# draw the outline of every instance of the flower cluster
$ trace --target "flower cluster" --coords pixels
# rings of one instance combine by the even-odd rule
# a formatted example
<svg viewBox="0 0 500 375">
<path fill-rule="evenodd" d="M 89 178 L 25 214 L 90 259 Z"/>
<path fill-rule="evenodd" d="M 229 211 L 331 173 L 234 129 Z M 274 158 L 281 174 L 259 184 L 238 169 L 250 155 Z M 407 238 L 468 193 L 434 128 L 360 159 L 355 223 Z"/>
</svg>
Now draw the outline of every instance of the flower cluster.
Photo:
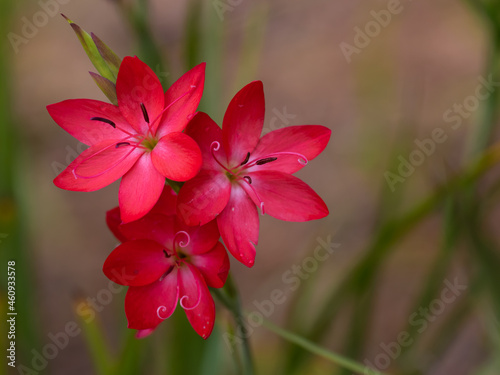
<svg viewBox="0 0 500 375">
<path fill-rule="evenodd" d="M 325 203 L 308 185 L 293 175 L 323 151 L 330 138 L 330 129 L 317 125 L 293 126 L 276 130 L 261 137 L 264 122 L 265 102 L 262 82 L 254 81 L 242 88 L 231 101 L 225 114 L 221 128 L 205 113 L 196 111 L 203 92 L 205 64 L 200 64 L 183 75 L 164 94 L 160 81 L 150 68 L 136 57 L 125 57 L 120 66 L 116 82 L 117 105 L 86 99 L 68 100 L 47 106 L 49 113 L 58 125 L 89 147 L 53 181 L 59 188 L 76 191 L 95 191 L 121 178 L 119 193 L 119 206 L 107 213 L 107 225 L 121 243 L 108 257 L 103 268 L 105 275 L 116 283 L 129 286 L 125 302 L 125 309 L 130 329 L 138 329 L 138 337 L 145 337 L 173 313 L 179 301 L 196 333 L 206 339 L 214 326 L 215 306 L 208 287 L 223 288 L 229 271 L 229 258 L 220 237 L 233 257 L 248 267 L 254 265 L 259 231 L 259 210 L 281 220 L 292 221 L 305 221 L 323 218 L 329 213 Z M 185 182 L 177 194 L 165 181 Z"/>
</svg>

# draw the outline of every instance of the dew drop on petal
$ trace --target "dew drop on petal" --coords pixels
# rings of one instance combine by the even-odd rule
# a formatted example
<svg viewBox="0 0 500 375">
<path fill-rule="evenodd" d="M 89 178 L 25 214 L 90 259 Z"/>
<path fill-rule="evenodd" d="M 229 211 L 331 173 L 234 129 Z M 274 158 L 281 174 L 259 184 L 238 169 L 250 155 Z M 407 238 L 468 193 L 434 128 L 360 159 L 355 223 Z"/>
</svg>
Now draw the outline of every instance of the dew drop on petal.
<svg viewBox="0 0 500 375">
<path fill-rule="evenodd" d="M 198 86 L 192 85 L 191 84 L 191 88 L 196 88 Z"/>
</svg>

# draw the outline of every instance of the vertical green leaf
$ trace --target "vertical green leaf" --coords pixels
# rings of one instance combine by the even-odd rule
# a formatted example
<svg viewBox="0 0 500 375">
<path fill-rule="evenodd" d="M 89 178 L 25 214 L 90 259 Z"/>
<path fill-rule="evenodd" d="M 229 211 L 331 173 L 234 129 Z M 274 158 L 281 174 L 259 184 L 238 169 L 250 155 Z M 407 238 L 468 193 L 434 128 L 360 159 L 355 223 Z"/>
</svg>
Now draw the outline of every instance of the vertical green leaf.
<svg viewBox="0 0 500 375">
<path fill-rule="evenodd" d="M 108 375 L 112 373 L 112 358 L 103 331 L 98 318 L 94 319 L 87 323 L 82 317 L 78 315 L 79 319 L 80 319 L 82 331 L 93 363 L 97 374 L 102 375 Z M 94 308 L 83 299 L 78 302 L 87 304 L 86 309 L 92 309 Z"/>
</svg>

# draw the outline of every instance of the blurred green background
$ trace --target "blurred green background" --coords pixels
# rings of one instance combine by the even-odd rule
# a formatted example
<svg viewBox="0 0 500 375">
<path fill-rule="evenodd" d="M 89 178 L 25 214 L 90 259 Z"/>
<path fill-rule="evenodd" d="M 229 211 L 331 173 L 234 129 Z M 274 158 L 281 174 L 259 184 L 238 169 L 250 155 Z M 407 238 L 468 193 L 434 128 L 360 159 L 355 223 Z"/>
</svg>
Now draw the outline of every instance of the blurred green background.
<svg viewBox="0 0 500 375">
<path fill-rule="evenodd" d="M 206 342 L 195 335 L 180 308 L 153 336 L 137 342 L 127 330 L 123 305 L 124 291 L 109 283 L 101 271 L 103 262 L 117 243 L 104 224 L 105 211 L 117 205 L 118 183 L 94 193 L 77 193 L 56 189 L 51 180 L 83 150 L 83 146 L 53 123 L 44 106 L 70 98 L 106 99 L 86 72 L 94 69 L 61 12 L 89 32 L 94 32 L 122 57 L 136 54 L 151 66 L 166 87 L 188 69 L 202 61 L 208 62 L 204 97 L 200 108 L 219 122 L 231 97 L 250 80 L 263 80 L 266 98 L 265 132 L 289 125 L 322 124 L 332 129 L 332 140 L 324 153 L 297 174 L 326 201 L 331 214 L 320 222 L 290 223 L 263 216 L 255 266 L 250 270 L 232 260 L 232 274 L 239 288 L 244 309 L 258 319 L 248 321 L 256 374 L 348 374 L 352 373 L 284 341 L 260 324 L 259 315 L 324 347 L 390 374 L 498 374 L 500 370 L 500 258 L 498 149 L 487 149 L 497 141 L 500 75 L 500 5 L 495 1 L 326 1 L 247 1 L 239 0 L 177 1 L 115 0 L 2 0 L 0 4 L 0 233 L 2 322 L 7 313 L 7 260 L 16 260 L 17 364 L 27 368 L 13 370 L 1 363 L 0 374 L 239 374 L 240 366 L 227 337 L 233 337 L 235 326 L 229 313 L 218 303 L 216 330 Z M 315 257 L 318 245 L 336 243 L 327 258 Z M 6 343 L 8 325 L 0 324 L 1 343 Z M 265 304 L 278 292 L 280 303 Z"/>
</svg>

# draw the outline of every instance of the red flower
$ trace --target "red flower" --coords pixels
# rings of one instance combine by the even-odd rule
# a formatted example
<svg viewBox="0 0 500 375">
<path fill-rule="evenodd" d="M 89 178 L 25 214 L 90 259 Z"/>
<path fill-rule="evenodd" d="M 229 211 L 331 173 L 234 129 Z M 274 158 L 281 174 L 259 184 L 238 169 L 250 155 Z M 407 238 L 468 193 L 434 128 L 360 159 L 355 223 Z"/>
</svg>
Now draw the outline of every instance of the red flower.
<svg viewBox="0 0 500 375">
<path fill-rule="evenodd" d="M 293 126 L 272 131 L 260 138 L 263 126 L 265 106 L 262 82 L 256 81 L 249 84 L 237 93 L 230 103 L 224 117 L 222 131 L 206 113 L 198 113 L 188 125 L 185 132 L 199 143 L 203 158 L 202 169 L 198 175 L 184 184 L 179 193 L 177 212 L 188 225 L 202 225 L 216 218 L 220 232 L 226 246 L 236 259 L 250 267 L 254 264 L 255 254 L 255 246 L 258 242 L 259 220 L 256 206 L 273 217 L 288 221 L 305 221 L 322 218 L 329 214 L 327 207 L 321 198 L 306 184 L 292 175 L 321 153 L 328 143 L 331 132 L 328 128 L 316 125 Z"/>
<path fill-rule="evenodd" d="M 136 220 L 145 215 L 156 203 L 162 191 L 166 178 L 177 181 L 185 181 L 195 176 L 201 167 L 201 156 L 199 148 L 192 138 L 182 133 L 197 107 L 203 93 L 205 64 L 200 64 L 185 74 L 164 93 L 158 78 L 148 66 L 135 57 L 125 57 L 121 64 L 116 83 L 118 106 L 99 101 L 86 99 L 68 100 L 47 106 L 49 113 L 57 124 L 73 136 L 90 147 L 72 162 L 53 182 L 62 189 L 77 191 L 93 191 L 103 188 L 123 176 L 119 191 L 119 200 L 123 222 Z"/>
<path fill-rule="evenodd" d="M 229 270 L 229 260 L 224 247 L 219 241 L 219 234 L 215 220 L 200 227 L 189 227 L 179 221 L 175 215 L 176 195 L 170 187 L 165 187 L 161 197 L 151 212 L 138 221 L 120 225 L 119 207 L 107 212 L 107 223 L 114 234 L 123 242 L 106 259 L 103 270 L 107 277 L 118 284 L 130 286 L 125 299 L 125 310 L 128 320 L 128 327 L 139 330 L 137 337 L 147 336 L 165 319 L 173 313 L 179 301 L 195 331 L 205 339 L 209 336 L 214 326 L 215 312 L 215 305 L 207 286 L 218 288 L 224 286 Z"/>
</svg>

